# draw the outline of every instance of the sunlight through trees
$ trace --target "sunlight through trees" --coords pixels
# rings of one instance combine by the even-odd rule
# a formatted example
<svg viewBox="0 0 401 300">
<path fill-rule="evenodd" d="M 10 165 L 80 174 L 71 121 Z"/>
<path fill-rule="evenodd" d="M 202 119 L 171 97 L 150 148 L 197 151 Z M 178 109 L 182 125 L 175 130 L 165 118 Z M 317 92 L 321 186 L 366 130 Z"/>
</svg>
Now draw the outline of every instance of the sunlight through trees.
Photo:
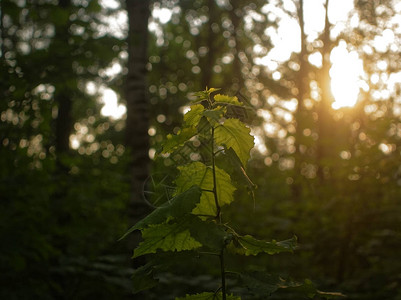
<svg viewBox="0 0 401 300">
<path fill-rule="evenodd" d="M 0 6 L 0 248 L 1 299 L 37 299 L 120 299 L 130 297 L 133 286 L 130 276 L 134 271 L 130 258 L 133 246 L 117 240 L 134 220 L 133 215 L 141 218 L 149 207 L 135 208 L 134 203 L 152 203 L 152 197 L 172 198 L 176 189 L 177 163 L 173 154 L 161 152 L 169 141 L 167 135 L 187 137 L 190 132 L 185 126 L 190 111 L 189 102 L 197 99 L 195 92 L 218 86 L 227 99 L 234 97 L 247 108 L 228 110 L 223 116 L 217 111 L 209 111 L 197 121 L 199 136 L 188 138 L 185 156 L 209 166 L 213 164 L 203 160 L 207 134 L 201 131 L 204 121 L 224 124 L 235 116 L 249 128 L 255 142 L 246 167 L 254 182 L 237 191 L 235 206 L 222 208 L 222 214 L 236 231 L 248 232 L 254 236 L 284 238 L 297 234 L 300 246 L 290 258 L 254 258 L 249 266 L 235 256 L 227 257 L 233 267 L 253 269 L 266 265 L 272 274 L 290 273 L 297 278 L 310 278 L 317 287 L 346 293 L 349 299 L 397 299 L 401 296 L 400 267 L 397 251 L 400 247 L 401 139 L 401 3 L 393 0 L 151 0 L 42 0 L 38 1 L 2 0 Z M 192 289 L 207 290 L 216 282 L 212 266 L 174 265 L 169 269 L 151 269 L 151 275 L 161 280 L 153 290 L 143 292 L 143 299 L 171 299 L 192 293 Z M 227 289 L 242 295 L 244 299 L 254 299 L 227 280 Z M 227 138 L 217 152 L 224 156 L 232 142 Z M 228 170 L 232 160 L 218 162 Z M 173 264 L 174 253 L 167 253 Z M 234 178 L 242 173 L 227 174 Z M 281 299 L 279 293 L 270 299 Z"/>
</svg>

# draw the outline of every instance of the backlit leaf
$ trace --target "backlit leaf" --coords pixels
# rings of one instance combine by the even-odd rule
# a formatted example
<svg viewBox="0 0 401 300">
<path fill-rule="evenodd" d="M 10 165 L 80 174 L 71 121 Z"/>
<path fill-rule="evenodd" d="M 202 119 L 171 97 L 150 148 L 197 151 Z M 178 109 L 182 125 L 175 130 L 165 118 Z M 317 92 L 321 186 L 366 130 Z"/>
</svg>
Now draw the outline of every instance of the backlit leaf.
<svg viewBox="0 0 401 300">
<path fill-rule="evenodd" d="M 218 107 L 212 110 L 205 110 L 203 113 L 204 116 L 208 118 L 209 123 L 215 126 L 218 124 L 226 112 L 228 110 L 224 107 Z"/>
<path fill-rule="evenodd" d="M 215 222 L 210 220 L 201 220 L 200 218 L 193 215 L 187 216 L 189 229 L 192 236 L 204 246 L 208 248 L 213 251 L 220 252 L 223 247 L 228 236 L 228 234 L 225 230 L 225 226 L 219 225 Z"/>
<path fill-rule="evenodd" d="M 142 235 L 143 239 L 144 239 L 134 251 L 133 258 L 146 254 L 155 253 L 159 249 L 166 251 L 177 251 L 192 250 L 203 246 L 191 236 L 189 231 L 186 227 L 184 223 L 174 223 L 172 224 L 164 224 L 152 225 L 147 228 L 142 230 Z"/>
<path fill-rule="evenodd" d="M 239 102 L 238 98 L 235 96 L 231 96 L 219 94 L 218 94 L 214 96 L 214 101 L 215 99 L 216 104 L 222 103 L 224 104 L 228 104 L 240 106 L 243 106 L 243 103 L 241 102 Z"/>
<path fill-rule="evenodd" d="M 171 152 L 178 147 L 182 145 L 186 142 L 197 133 L 196 129 L 192 127 L 186 127 L 188 128 L 184 128 L 181 130 L 175 135 L 171 135 L 171 134 L 167 135 L 167 139 L 165 141 L 163 145 L 163 149 L 162 153 L 169 153 Z"/>
<path fill-rule="evenodd" d="M 256 189 L 257 187 L 251 180 L 248 176 L 242 164 L 234 150 L 232 148 L 228 148 L 222 155 L 222 153 L 217 157 L 218 161 L 217 160 L 218 165 L 229 173 L 232 179 L 236 180 L 239 183 L 246 185 L 251 191 Z"/>
<path fill-rule="evenodd" d="M 157 208 L 151 213 L 128 230 L 121 239 L 123 238 L 135 230 L 142 229 L 146 227 L 151 224 L 157 224 L 162 223 L 170 217 L 179 218 L 186 214 L 191 212 L 200 200 L 201 192 L 200 188 L 196 186 L 189 187 L 189 189 L 178 195 L 162 206 Z"/>
<path fill-rule="evenodd" d="M 276 254 L 283 252 L 294 252 L 296 245 L 296 237 L 284 241 L 278 242 L 274 241 L 268 242 L 261 240 L 256 239 L 250 235 L 246 235 L 237 238 L 236 243 L 231 243 L 230 248 L 236 253 L 248 256 L 251 255 L 256 255 L 260 253 L 266 253 L 271 255 Z"/>
<path fill-rule="evenodd" d="M 203 106 L 204 105 L 198 104 L 191 106 L 189 111 L 184 115 L 184 120 L 185 124 L 189 126 L 194 127 L 199 123 L 201 116 L 202 118 L 202 112 L 205 110 Z"/>
<path fill-rule="evenodd" d="M 194 101 L 208 100 L 210 96 L 210 94 L 221 89 L 217 88 L 212 88 L 208 89 L 206 86 L 206 89 L 204 91 L 200 91 L 193 94 L 198 97 L 198 99 Z"/>
<path fill-rule="evenodd" d="M 192 212 L 199 215 L 203 215 L 216 216 L 216 208 L 214 195 L 211 191 L 213 190 L 213 171 L 212 167 L 207 166 L 200 162 L 194 162 L 187 165 L 178 167 L 180 174 L 176 180 L 177 190 L 178 193 L 189 188 L 193 185 L 198 185 L 201 189 L 210 191 L 202 191 L 201 199 L 199 203 Z M 232 184 L 230 176 L 223 170 L 216 167 L 216 178 L 217 194 L 220 207 L 221 206 L 231 203 L 234 199 L 233 194 L 236 189 Z"/>
<path fill-rule="evenodd" d="M 237 119 L 227 119 L 224 124 L 219 126 L 215 128 L 215 140 L 218 145 L 225 145 L 227 149 L 231 148 L 235 151 L 237 155 L 244 167 L 245 167 L 247 162 L 250 157 L 250 151 L 254 145 L 254 138 L 250 134 L 250 129 Z"/>
</svg>

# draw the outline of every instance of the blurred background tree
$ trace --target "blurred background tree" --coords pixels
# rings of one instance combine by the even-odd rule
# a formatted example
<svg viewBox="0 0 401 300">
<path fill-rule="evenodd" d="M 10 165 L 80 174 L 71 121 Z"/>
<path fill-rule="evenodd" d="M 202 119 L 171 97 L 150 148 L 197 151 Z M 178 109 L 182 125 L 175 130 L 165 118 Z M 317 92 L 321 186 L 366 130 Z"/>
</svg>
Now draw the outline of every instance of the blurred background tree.
<svg viewBox="0 0 401 300">
<path fill-rule="evenodd" d="M 94 297 L 102 299 L 119 298 L 130 291 L 128 256 L 119 247 L 116 241 L 126 227 L 126 206 L 129 194 L 129 180 L 125 171 L 127 160 L 124 155 L 124 141 L 121 137 L 121 121 L 114 121 L 100 113 L 102 105 L 97 96 L 105 87 L 112 88 L 122 77 L 110 79 L 110 68 L 125 46 L 122 38 L 107 31 L 107 17 L 117 12 L 101 5 L 96 1 L 66 1 L 1 1 L 1 8 L 1 147 L 1 209 L 1 245 L 0 258 L 2 287 L 0 291 L 0 297 L 6 299 L 51 299 L 56 298 L 65 299 Z"/>
<path fill-rule="evenodd" d="M 178 132 L 190 93 L 209 87 L 221 87 L 223 93 L 235 95 L 252 105 L 253 111 L 248 114 L 257 146 L 249 163 L 252 178 L 258 187 L 254 204 L 247 194 L 238 195 L 239 210 L 228 211 L 238 230 L 266 237 L 286 238 L 294 233 L 299 237 L 300 248 L 296 254 L 268 260 L 255 259 L 252 266 L 267 265 L 274 271 L 283 271 L 315 280 L 321 288 L 340 290 L 351 299 L 398 299 L 401 294 L 401 265 L 398 258 L 400 240 L 400 140 L 401 134 L 400 69 L 401 6 L 397 1 L 261 0 L 202 0 L 118 1 L 50 0 L 36 1 L 2 0 L 1 4 L 0 135 L 0 262 L 1 298 L 10 299 L 96 298 L 107 299 L 130 297 L 130 254 L 125 243 L 116 241 L 133 220 L 132 201 L 143 202 L 144 189 L 154 193 L 149 175 L 164 177 L 175 170 L 172 158 L 156 156 L 167 133 Z M 199 276 L 192 280 L 178 274 L 166 274 L 163 283 L 176 283 L 170 295 L 150 293 L 147 299 L 168 299 L 177 292 L 208 283 Z M 142 23 L 141 39 L 135 41 L 131 33 L 139 28 Z M 145 13 L 141 13 L 134 5 L 142 5 Z"/>
</svg>

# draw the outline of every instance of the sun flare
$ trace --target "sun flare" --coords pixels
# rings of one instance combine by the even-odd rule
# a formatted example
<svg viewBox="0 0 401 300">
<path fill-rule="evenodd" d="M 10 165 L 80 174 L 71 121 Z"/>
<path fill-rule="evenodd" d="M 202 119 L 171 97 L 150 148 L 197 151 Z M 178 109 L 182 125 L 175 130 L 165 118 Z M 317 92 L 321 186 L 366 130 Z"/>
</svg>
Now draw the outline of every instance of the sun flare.
<svg viewBox="0 0 401 300">
<path fill-rule="evenodd" d="M 363 66 L 362 61 L 354 51 L 348 52 L 345 42 L 340 42 L 339 46 L 333 49 L 331 56 L 332 66 L 330 70 L 331 84 L 331 88 L 334 99 L 332 106 L 334 109 L 338 109 L 342 107 L 352 107 L 356 104 L 360 90 L 361 84 L 361 77 L 363 73 Z"/>
</svg>

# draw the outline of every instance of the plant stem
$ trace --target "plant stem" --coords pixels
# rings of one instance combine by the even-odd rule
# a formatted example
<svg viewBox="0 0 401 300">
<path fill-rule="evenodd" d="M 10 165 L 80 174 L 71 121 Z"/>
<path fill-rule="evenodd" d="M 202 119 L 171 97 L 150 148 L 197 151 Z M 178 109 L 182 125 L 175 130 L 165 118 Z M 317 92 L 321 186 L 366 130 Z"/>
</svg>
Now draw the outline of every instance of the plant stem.
<svg viewBox="0 0 401 300">
<path fill-rule="evenodd" d="M 221 218 L 220 214 L 221 210 L 220 206 L 218 202 L 217 188 L 216 175 L 215 156 L 216 155 L 214 151 L 214 132 L 215 128 L 213 126 L 212 128 L 212 163 L 213 181 L 213 191 L 216 208 L 216 220 L 217 218 L 220 222 L 221 224 Z"/>
<path fill-rule="evenodd" d="M 226 291 L 225 274 L 224 256 L 224 247 L 221 251 L 219 256 L 220 260 L 221 278 L 222 300 L 226 300 Z"/>
<path fill-rule="evenodd" d="M 217 190 L 216 171 L 215 158 L 216 154 L 214 151 L 214 133 L 215 129 L 216 128 L 212 127 L 212 146 L 211 144 L 212 150 L 212 160 L 213 182 L 213 192 L 215 201 L 216 209 L 216 219 L 218 219 L 220 224 L 222 223 L 221 216 L 221 209 L 218 200 Z M 222 296 L 222 300 L 226 300 L 226 290 L 225 275 L 224 254 L 224 248 L 226 247 L 223 247 L 219 255 L 220 262 L 221 276 L 221 284 Z"/>
</svg>

